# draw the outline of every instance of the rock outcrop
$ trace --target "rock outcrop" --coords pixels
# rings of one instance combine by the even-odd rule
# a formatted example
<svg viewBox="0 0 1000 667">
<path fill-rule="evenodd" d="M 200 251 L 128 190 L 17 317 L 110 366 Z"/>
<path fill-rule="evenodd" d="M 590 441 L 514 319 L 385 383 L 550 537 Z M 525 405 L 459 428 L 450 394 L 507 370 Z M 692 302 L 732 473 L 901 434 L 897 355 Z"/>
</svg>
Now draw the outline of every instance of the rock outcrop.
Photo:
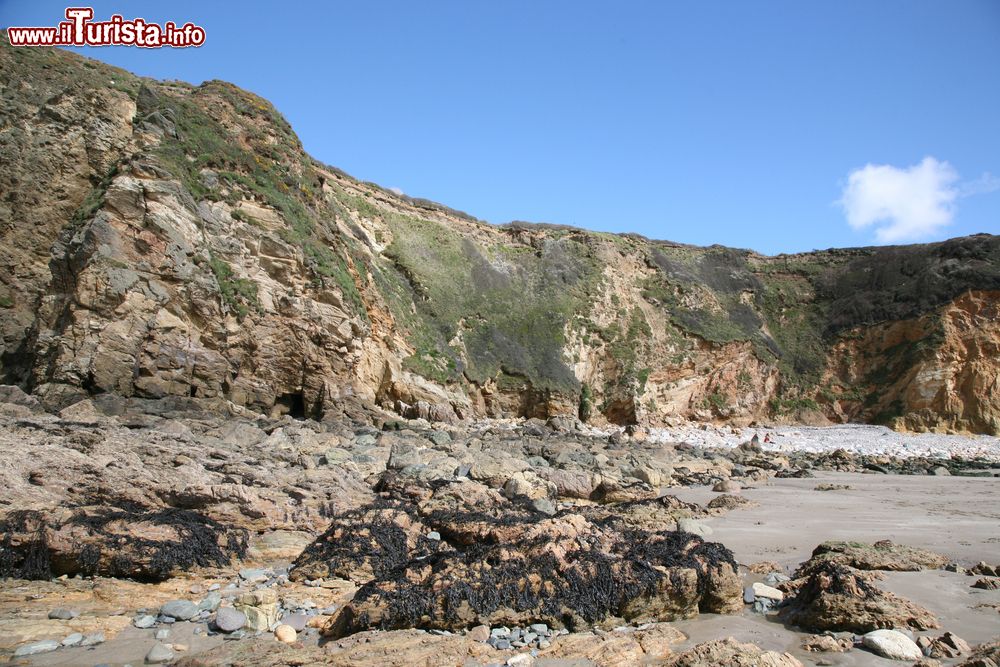
<svg viewBox="0 0 1000 667">
<path fill-rule="evenodd" d="M 847 631 L 865 633 L 883 629 L 908 628 L 915 630 L 925 630 L 939 627 L 936 617 L 928 610 L 910 601 L 876 587 L 877 573 L 859 571 L 844 565 L 828 562 L 821 562 L 810 566 L 807 562 L 803 567 L 810 574 L 782 586 L 794 594 L 779 610 L 779 617 L 783 622 L 811 631 Z"/>
<path fill-rule="evenodd" d="M 790 654 L 763 650 L 751 643 L 741 643 L 731 637 L 704 643 L 668 659 L 665 664 L 671 667 L 713 667 L 719 665 L 725 665 L 735 667 L 802 667 L 802 663 Z"/>
<path fill-rule="evenodd" d="M 329 530 L 303 553 L 291 573 L 293 579 L 340 576 L 364 585 L 323 631 L 329 636 L 341 637 L 369 629 L 395 630 L 413 627 L 451 631 L 480 625 L 522 625 L 541 621 L 552 627 L 582 629 L 612 619 L 664 621 L 695 616 L 698 612 L 733 613 L 742 609 L 742 587 L 730 551 L 686 532 L 630 526 L 629 519 L 616 516 L 616 506 L 585 514 L 566 511 L 552 517 L 514 504 L 473 481 L 440 481 L 429 496 L 415 498 L 402 486 L 392 487 L 393 500 L 384 500 L 335 518 Z M 637 508 L 644 506 L 660 516 L 660 526 L 671 521 L 670 507 L 659 500 L 626 502 L 626 515 L 643 515 Z"/>
<path fill-rule="evenodd" d="M 870 544 L 855 542 L 831 541 L 822 543 L 814 549 L 811 557 L 797 572 L 796 577 L 806 576 L 816 569 L 831 564 L 847 566 L 861 570 L 902 571 L 918 571 L 926 569 L 938 569 L 943 567 L 949 562 L 947 558 L 924 549 L 895 544 L 888 540 L 884 540 Z"/>
</svg>

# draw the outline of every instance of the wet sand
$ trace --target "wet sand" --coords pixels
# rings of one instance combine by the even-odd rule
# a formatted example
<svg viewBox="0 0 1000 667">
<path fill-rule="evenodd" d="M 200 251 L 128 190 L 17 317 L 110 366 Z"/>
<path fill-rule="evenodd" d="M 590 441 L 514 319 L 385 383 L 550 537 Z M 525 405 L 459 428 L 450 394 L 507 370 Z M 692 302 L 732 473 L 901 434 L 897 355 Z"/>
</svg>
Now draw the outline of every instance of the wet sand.
<svg viewBox="0 0 1000 667">
<path fill-rule="evenodd" d="M 1000 561 L 1000 478 L 938 477 L 819 472 L 811 479 L 773 479 L 759 486 L 742 490 L 742 495 L 760 504 L 756 508 L 738 509 L 705 522 L 715 531 L 710 538 L 731 548 L 741 564 L 773 560 L 790 572 L 822 541 L 840 539 L 872 542 L 883 539 L 936 551 L 963 565 Z M 970 588 L 976 577 L 942 571 L 887 573 L 881 587 L 926 607 L 938 617 L 942 628 L 918 634 L 937 636 L 949 630 L 974 645 L 1000 637 L 1000 613 L 990 608 L 975 608 L 984 603 L 1000 604 L 1000 591 L 986 591 Z M 678 650 L 707 640 L 731 635 L 770 650 L 789 651 L 807 665 L 823 664 L 840 666 L 903 665 L 857 649 L 844 653 L 808 653 L 799 648 L 805 634 L 785 627 L 770 618 L 746 611 L 740 616 L 704 615 L 674 624 L 690 637 Z M 705 503 L 717 494 L 704 487 L 667 490 L 683 499 Z M 815 491 L 820 483 L 850 485 L 848 490 Z M 946 665 L 957 661 L 941 661 Z"/>
<path fill-rule="evenodd" d="M 193 630 L 196 624 L 185 622 L 179 622 L 172 625 L 170 637 L 160 642 L 155 639 L 153 630 L 130 627 L 125 629 L 108 642 L 92 647 L 74 647 L 31 657 L 31 664 L 66 667 L 90 666 L 104 664 L 117 667 L 128 664 L 136 666 L 145 664 L 145 656 L 156 643 L 173 643 L 186 645 L 189 649 L 184 652 L 174 652 L 177 658 L 190 654 L 200 653 L 223 643 L 223 636 L 194 635 Z"/>
<path fill-rule="evenodd" d="M 851 473 L 817 472 L 812 479 L 772 479 L 754 488 L 745 488 L 740 494 L 760 505 L 754 508 L 738 509 L 705 522 L 715 531 L 710 538 L 724 544 L 734 552 L 739 562 L 747 564 L 764 560 L 772 560 L 783 566 L 792 567 L 807 559 L 815 546 L 826 540 L 850 540 L 870 542 L 885 539 L 934 551 L 964 565 L 971 565 L 983 560 L 994 562 L 1000 560 L 1000 478 L 913 476 Z M 706 487 L 668 488 L 667 493 L 684 500 L 706 503 L 718 495 Z M 847 490 L 818 491 L 814 488 L 822 483 L 849 485 Z"/>
</svg>

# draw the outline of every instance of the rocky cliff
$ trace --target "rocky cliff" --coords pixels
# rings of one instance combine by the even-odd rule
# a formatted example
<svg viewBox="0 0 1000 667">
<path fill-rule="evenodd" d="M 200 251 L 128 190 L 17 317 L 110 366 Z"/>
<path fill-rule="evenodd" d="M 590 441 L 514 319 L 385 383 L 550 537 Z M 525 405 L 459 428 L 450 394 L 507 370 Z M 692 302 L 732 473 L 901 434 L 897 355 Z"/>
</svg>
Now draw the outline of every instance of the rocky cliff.
<svg viewBox="0 0 1000 667">
<path fill-rule="evenodd" d="M 185 396 L 231 403 L 270 413 L 312 417 L 363 416 L 368 405 L 443 422 L 482 415 L 544 417 L 568 413 L 596 423 L 660 423 L 681 418 L 723 420 L 878 421 L 902 428 L 1000 433 L 1000 236 L 980 235 L 920 246 L 845 249 L 773 257 L 719 246 L 704 248 L 555 226 L 514 223 L 497 227 L 431 202 L 407 197 L 357 180 L 308 156 L 288 124 L 269 102 L 224 82 L 156 82 L 59 50 L 13 48 L 0 40 L 0 380 L 25 387 L 54 409 L 100 392 L 139 397 Z"/>
</svg>

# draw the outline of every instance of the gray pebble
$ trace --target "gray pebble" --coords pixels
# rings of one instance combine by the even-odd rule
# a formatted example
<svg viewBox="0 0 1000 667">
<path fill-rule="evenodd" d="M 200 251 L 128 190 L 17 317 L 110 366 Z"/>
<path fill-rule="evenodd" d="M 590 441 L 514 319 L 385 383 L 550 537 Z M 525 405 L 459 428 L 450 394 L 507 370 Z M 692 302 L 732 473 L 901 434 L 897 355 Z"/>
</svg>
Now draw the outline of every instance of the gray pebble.
<svg viewBox="0 0 1000 667">
<path fill-rule="evenodd" d="M 532 508 L 536 511 L 549 516 L 555 515 L 558 512 L 555 506 L 548 498 L 539 498 L 532 501 Z"/>
<path fill-rule="evenodd" d="M 133 624 L 135 627 L 143 629 L 152 627 L 156 622 L 156 617 L 148 614 L 136 617 L 133 621 Z"/>
<path fill-rule="evenodd" d="M 220 631 L 226 633 L 232 633 L 237 631 L 244 626 L 247 620 L 245 614 L 231 607 L 223 607 L 218 610 L 214 622 L 214 627 Z"/>
<path fill-rule="evenodd" d="M 200 601 L 197 606 L 199 610 L 213 612 L 218 608 L 221 602 L 222 598 L 221 594 L 213 592 L 205 596 L 205 598 Z"/>
<path fill-rule="evenodd" d="M 163 644 L 157 643 L 150 649 L 145 658 L 145 662 L 148 664 L 159 664 L 171 661 L 174 657 L 173 649 Z"/>
<path fill-rule="evenodd" d="M 171 600 L 160 607 L 160 615 L 178 620 L 187 620 L 197 616 L 200 610 L 198 605 L 188 600 Z"/>
<path fill-rule="evenodd" d="M 268 570 L 261 568 L 244 568 L 239 571 L 240 577 L 244 580 L 252 582 L 263 581 L 270 577 L 270 573 Z"/>
<path fill-rule="evenodd" d="M 61 608 L 57 608 L 50 611 L 48 614 L 48 619 L 69 620 L 78 617 L 79 613 L 78 611 Z"/>
<path fill-rule="evenodd" d="M 62 646 L 74 646 L 80 644 L 83 640 L 83 635 L 80 633 L 73 633 L 65 637 L 61 642 Z"/>
</svg>

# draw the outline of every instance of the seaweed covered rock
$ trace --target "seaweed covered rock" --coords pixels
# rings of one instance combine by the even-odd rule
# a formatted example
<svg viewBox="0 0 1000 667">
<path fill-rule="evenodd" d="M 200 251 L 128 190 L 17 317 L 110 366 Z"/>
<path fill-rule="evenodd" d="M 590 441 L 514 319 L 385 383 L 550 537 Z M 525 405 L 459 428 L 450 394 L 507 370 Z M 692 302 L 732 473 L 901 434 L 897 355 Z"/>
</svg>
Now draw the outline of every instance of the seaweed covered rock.
<svg viewBox="0 0 1000 667">
<path fill-rule="evenodd" d="M 725 493 L 718 496 L 709 502 L 706 507 L 716 513 L 720 514 L 742 507 L 753 507 L 758 504 L 742 496 Z"/>
<path fill-rule="evenodd" d="M 722 665 L 729 667 L 803 667 L 801 662 L 789 653 L 779 653 L 772 651 L 766 651 L 751 643 L 740 643 L 733 636 L 700 644 L 691 649 L 670 658 L 664 664 L 670 667 L 716 667 Z"/>
<path fill-rule="evenodd" d="M 822 561 L 808 568 L 809 574 L 786 585 L 787 589 L 794 591 L 794 597 L 781 608 L 778 616 L 783 622 L 815 631 L 847 631 L 865 633 L 880 629 L 907 628 L 922 630 L 939 627 L 938 622 L 932 613 L 920 606 L 877 587 L 873 582 L 879 575 L 872 573 L 865 573 L 837 563 Z"/>
<path fill-rule="evenodd" d="M 439 540 L 432 540 L 426 536 L 432 531 L 418 519 L 410 506 L 398 501 L 377 501 L 371 505 L 337 515 L 324 533 L 307 547 L 295 562 L 295 567 L 290 576 L 295 580 L 316 579 L 336 577 L 362 584 L 376 578 L 389 575 L 412 560 L 426 557 L 447 545 Z"/>
<path fill-rule="evenodd" d="M 652 565 L 630 550 L 607 555 L 601 546 L 578 546 L 586 541 L 583 517 L 564 518 L 559 526 L 544 526 L 559 533 L 517 545 L 478 545 L 460 552 L 438 554 L 412 563 L 389 580 L 375 580 L 364 586 L 324 630 L 327 635 L 339 637 L 367 629 L 400 629 L 408 627 L 455 629 L 480 624 L 523 624 L 541 621 L 553 627 L 582 628 L 610 617 L 668 620 L 696 615 L 701 606 L 707 611 L 732 611 L 739 588 L 732 563 L 710 563 L 700 538 L 680 533 L 641 536 L 652 541 L 650 546 L 690 560 L 690 566 Z M 676 544 L 681 535 L 687 544 Z"/>
<path fill-rule="evenodd" d="M 916 571 L 927 569 L 936 569 L 946 566 L 948 559 L 930 551 L 904 545 L 897 545 L 887 539 L 870 544 L 857 542 L 832 541 L 824 542 L 815 548 L 810 559 L 800 567 L 797 577 L 806 576 L 812 569 L 824 567 L 828 564 L 839 564 L 861 570 Z"/>
<path fill-rule="evenodd" d="M 36 511 L 17 511 L 9 513 L 0 524 L 0 576 L 28 579 L 45 579 L 61 575 L 96 575 L 158 581 L 198 566 L 224 566 L 247 553 L 248 537 L 245 530 L 230 528 L 193 511 L 173 509 L 152 510 L 134 507 L 123 508 L 100 506 L 76 510 L 66 519 Z"/>
<path fill-rule="evenodd" d="M 650 485 L 642 481 L 627 478 L 621 479 L 605 476 L 592 493 L 590 499 L 596 502 L 606 504 L 616 504 L 626 502 L 633 502 L 657 498 L 658 491 Z"/>
<path fill-rule="evenodd" d="M 372 528 L 358 526 L 358 516 L 339 517 L 296 563 L 292 577 L 357 572 L 361 563 L 375 575 L 323 630 L 329 636 L 339 637 L 369 629 L 393 630 L 406 628 L 457 629 L 480 625 L 547 623 L 550 627 L 584 628 L 611 618 L 665 620 L 694 616 L 700 611 L 732 614 L 742 609 L 742 590 L 731 551 L 685 532 L 637 528 L 620 519 L 565 512 L 553 517 L 501 500 L 492 507 L 475 502 L 485 491 L 474 487 L 466 497 L 466 482 L 441 486 L 424 502 L 389 501 L 358 511 L 365 521 L 377 519 Z M 626 509 L 634 511 L 644 503 L 656 507 L 658 500 L 640 501 Z M 426 539 L 429 530 L 439 534 L 440 540 Z"/>
</svg>

